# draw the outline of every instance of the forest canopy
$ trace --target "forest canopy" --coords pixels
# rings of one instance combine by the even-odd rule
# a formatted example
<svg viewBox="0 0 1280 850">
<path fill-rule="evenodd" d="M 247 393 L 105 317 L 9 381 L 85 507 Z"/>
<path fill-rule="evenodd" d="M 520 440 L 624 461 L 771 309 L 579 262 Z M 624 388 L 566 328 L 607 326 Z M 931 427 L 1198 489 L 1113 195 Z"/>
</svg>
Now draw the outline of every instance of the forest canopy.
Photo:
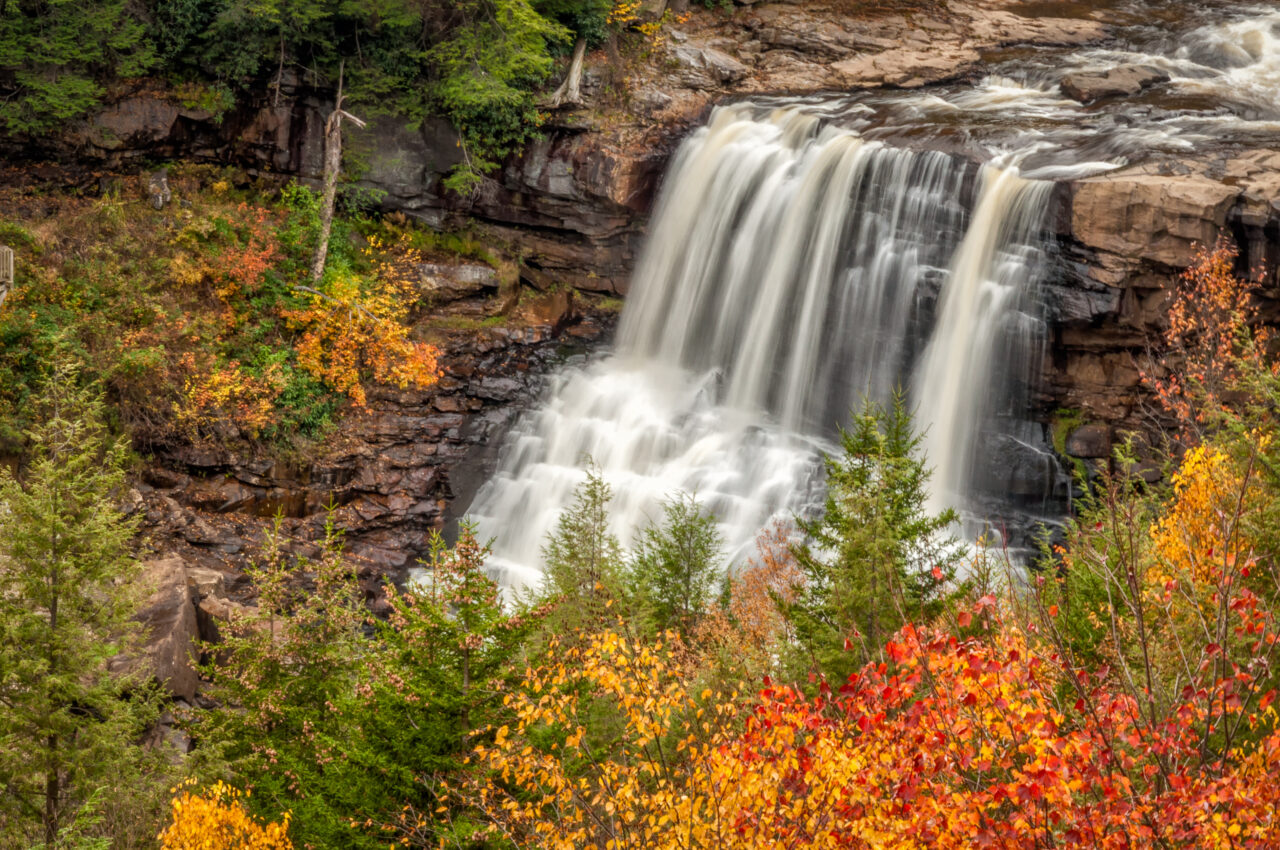
<svg viewBox="0 0 1280 850">
<path fill-rule="evenodd" d="M 273 95 L 288 78 L 321 88 L 335 88 L 341 73 L 349 103 L 378 105 L 414 120 L 441 114 L 458 128 L 477 171 L 527 139 L 540 124 L 535 95 L 553 72 L 555 58 L 567 52 L 577 35 L 596 43 L 609 33 L 611 5 L 607 0 L 151 0 L 133 5 L 120 0 L 7 0 L 0 8 L 0 131 L 10 135 L 45 133 L 86 114 L 104 99 L 115 82 L 147 75 L 181 87 L 203 106 L 224 109 L 245 95 Z"/>
</svg>

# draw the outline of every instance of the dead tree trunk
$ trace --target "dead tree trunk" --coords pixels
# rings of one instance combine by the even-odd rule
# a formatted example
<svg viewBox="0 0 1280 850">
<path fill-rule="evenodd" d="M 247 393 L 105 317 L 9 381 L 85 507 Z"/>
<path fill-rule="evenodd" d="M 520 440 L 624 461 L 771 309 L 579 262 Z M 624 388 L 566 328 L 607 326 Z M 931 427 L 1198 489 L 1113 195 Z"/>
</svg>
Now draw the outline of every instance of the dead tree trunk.
<svg viewBox="0 0 1280 850">
<path fill-rule="evenodd" d="M 343 110 L 344 93 L 343 88 L 344 63 L 340 67 L 339 80 L 334 109 L 327 118 L 325 127 L 323 193 L 320 214 L 320 231 L 311 270 L 312 282 L 320 282 L 325 267 L 335 205 L 337 184 L 341 167 L 342 145 L 342 121 L 345 117 L 363 129 L 365 122 Z"/>
<path fill-rule="evenodd" d="M 569 69 L 564 81 L 551 96 L 549 103 L 550 108 L 557 108 L 566 104 L 580 105 L 582 101 L 580 87 L 584 69 L 586 42 L 585 37 L 579 36 L 576 41 Z"/>
</svg>

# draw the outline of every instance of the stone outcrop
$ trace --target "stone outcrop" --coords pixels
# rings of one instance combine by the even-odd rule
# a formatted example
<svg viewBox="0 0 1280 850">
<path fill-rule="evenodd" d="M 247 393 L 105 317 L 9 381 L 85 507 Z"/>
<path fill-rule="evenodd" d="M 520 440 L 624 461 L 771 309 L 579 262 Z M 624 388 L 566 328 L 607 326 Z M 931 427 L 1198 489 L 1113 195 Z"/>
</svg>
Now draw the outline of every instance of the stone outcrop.
<svg viewBox="0 0 1280 850">
<path fill-rule="evenodd" d="M 1240 194 L 1240 189 L 1178 164 L 1150 163 L 1075 183 L 1071 200 L 1071 235 L 1085 247 L 1121 258 L 1132 268 L 1134 261 L 1148 261 L 1170 267 L 1189 266 L 1195 245 L 1211 244 L 1227 222 L 1227 216 Z M 1117 283 L 1125 277 L 1125 271 L 1103 269 L 1097 274 L 1103 283 Z"/>
<path fill-rule="evenodd" d="M 1170 81 L 1169 75 L 1158 69 L 1148 66 L 1128 65 L 1097 72 L 1075 72 L 1064 75 L 1059 87 L 1065 95 L 1082 103 L 1087 104 L 1104 98 L 1134 95 L 1153 85 Z"/>
<path fill-rule="evenodd" d="M 499 286 L 498 274 L 494 268 L 481 264 L 456 264 L 424 263 L 417 266 L 420 290 L 430 303 L 436 304 L 455 301 L 461 298 L 497 290 Z"/>
<path fill-rule="evenodd" d="M 153 538 L 163 539 L 185 559 L 201 637 L 215 641 L 236 606 L 247 601 L 246 588 L 228 579 L 260 545 L 273 517 L 280 515 L 284 551 L 315 558 L 328 518 L 344 531 L 344 550 L 356 566 L 370 605 L 380 611 L 385 577 L 401 578 L 427 546 L 429 533 L 451 519 L 450 505 L 464 508 L 490 468 L 504 431 L 538 394 L 550 365 L 565 356 L 565 348 L 583 347 L 609 334 L 614 316 L 558 283 L 541 293 L 527 289 L 495 327 L 484 321 L 501 303 L 487 291 L 450 302 L 444 328 L 432 330 L 441 349 L 441 380 L 425 391 L 372 388 L 367 411 L 346 415 L 341 431 L 308 458 L 290 463 L 255 457 L 251 447 L 234 443 L 161 447 L 139 483 L 145 523 Z M 431 265 L 435 277 L 487 282 L 490 277 L 474 265 Z"/>
<path fill-rule="evenodd" d="M 1212 245 L 1221 233 L 1232 237 L 1240 248 L 1239 272 L 1267 269 L 1269 292 L 1275 287 L 1280 248 L 1280 151 L 1260 150 L 1237 154 L 1226 152 L 1192 158 L 1160 159 L 1069 184 L 1059 199 L 1059 270 L 1047 293 L 1052 332 L 1042 387 L 1043 416 L 1061 408 L 1074 411 L 1092 424 L 1067 446 L 1069 454 L 1088 459 L 1105 457 L 1096 453 L 1123 434 L 1147 431 L 1158 416 L 1142 383 L 1142 373 L 1158 374 L 1164 364 L 1153 354 L 1164 323 L 1172 284 L 1193 261 L 1198 248 Z"/>
<path fill-rule="evenodd" d="M 963 46 L 948 46 L 938 50 L 908 48 L 887 50 L 880 53 L 848 59 L 833 63 L 830 67 L 842 84 L 855 87 L 890 86 L 902 88 L 912 88 L 956 78 L 968 72 L 978 65 L 981 57 L 977 50 Z"/>
<path fill-rule="evenodd" d="M 172 556 L 145 563 L 139 584 L 150 593 L 135 619 L 143 626 L 144 641 L 138 655 L 119 658 L 112 662 L 112 669 L 117 672 L 143 672 L 154 677 L 172 696 L 189 701 L 194 699 L 199 680 L 193 658 L 199 636 L 196 611 L 183 560 Z"/>
</svg>

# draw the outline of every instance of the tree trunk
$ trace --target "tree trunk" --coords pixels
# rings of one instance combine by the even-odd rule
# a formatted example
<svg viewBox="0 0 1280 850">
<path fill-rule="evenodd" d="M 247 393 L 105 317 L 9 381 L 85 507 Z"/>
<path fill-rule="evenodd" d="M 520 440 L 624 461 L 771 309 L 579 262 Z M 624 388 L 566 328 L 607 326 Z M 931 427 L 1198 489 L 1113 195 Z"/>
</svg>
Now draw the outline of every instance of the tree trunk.
<svg viewBox="0 0 1280 850">
<path fill-rule="evenodd" d="M 327 119 L 325 131 L 323 193 L 320 215 L 320 231 L 311 270 L 312 282 L 319 282 L 322 277 L 327 257 L 327 253 L 336 198 L 336 190 L 341 162 L 341 111 L 338 105 Z"/>
<path fill-rule="evenodd" d="M 47 750 L 47 766 L 45 796 L 44 829 L 46 847 L 53 848 L 57 846 L 57 840 L 59 829 L 59 814 L 60 780 L 56 755 L 58 748 L 58 739 L 56 735 L 49 735 L 46 742 Z"/>
<path fill-rule="evenodd" d="M 311 270 L 312 282 L 320 282 L 325 266 L 335 204 L 337 183 L 341 167 L 342 143 L 342 119 L 347 118 L 360 127 L 364 127 L 366 123 L 343 110 L 343 63 L 340 67 L 339 79 L 334 108 L 326 120 L 325 133 L 322 206 L 320 212 L 320 231 Z"/>
<path fill-rule="evenodd" d="M 580 105 L 582 101 L 580 86 L 583 75 L 586 45 L 585 38 L 579 36 L 576 41 L 569 69 L 565 79 L 551 97 L 549 104 L 553 109 L 566 104 Z"/>
</svg>

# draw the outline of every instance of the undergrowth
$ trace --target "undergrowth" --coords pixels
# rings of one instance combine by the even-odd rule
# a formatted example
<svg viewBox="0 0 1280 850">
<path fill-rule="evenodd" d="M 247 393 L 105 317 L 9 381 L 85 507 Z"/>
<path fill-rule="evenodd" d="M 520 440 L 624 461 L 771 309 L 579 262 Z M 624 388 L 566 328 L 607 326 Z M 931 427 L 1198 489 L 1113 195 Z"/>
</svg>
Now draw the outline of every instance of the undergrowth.
<svg viewBox="0 0 1280 850">
<path fill-rule="evenodd" d="M 364 404 L 363 385 L 371 379 L 405 386 L 430 384 L 436 375 L 435 349 L 414 338 L 413 326 L 421 311 L 414 264 L 426 257 L 499 262 L 473 234 L 434 233 L 400 218 L 382 219 L 356 211 L 336 217 L 325 278 L 313 286 L 306 273 L 318 230 L 318 198 L 297 185 L 236 187 L 231 173 L 205 166 L 176 166 L 169 172 L 174 201 L 162 211 L 153 210 L 128 182 L 95 198 L 38 190 L 0 190 L 0 243 L 15 249 L 18 280 L 0 312 L 0 452 L 18 449 L 27 426 L 32 392 L 54 362 L 73 358 L 106 388 L 114 419 L 142 447 L 201 441 L 254 440 L 282 452 L 330 433 L 343 406 Z"/>
</svg>

